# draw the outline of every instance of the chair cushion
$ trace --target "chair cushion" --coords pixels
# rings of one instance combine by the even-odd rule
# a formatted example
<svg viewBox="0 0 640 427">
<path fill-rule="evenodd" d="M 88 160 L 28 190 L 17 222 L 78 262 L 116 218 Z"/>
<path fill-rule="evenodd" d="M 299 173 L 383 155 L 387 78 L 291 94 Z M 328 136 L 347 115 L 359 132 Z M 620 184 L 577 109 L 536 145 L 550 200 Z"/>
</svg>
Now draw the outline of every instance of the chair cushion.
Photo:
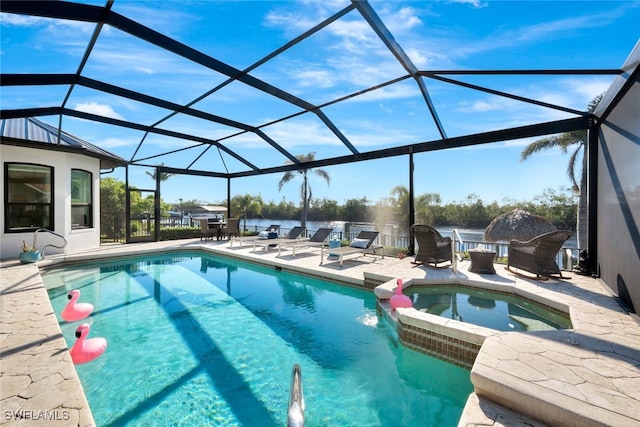
<svg viewBox="0 0 640 427">
<path fill-rule="evenodd" d="M 360 239 L 357 238 L 353 239 L 350 245 L 351 247 L 365 249 L 367 248 L 369 244 L 369 240 L 367 239 Z"/>
</svg>

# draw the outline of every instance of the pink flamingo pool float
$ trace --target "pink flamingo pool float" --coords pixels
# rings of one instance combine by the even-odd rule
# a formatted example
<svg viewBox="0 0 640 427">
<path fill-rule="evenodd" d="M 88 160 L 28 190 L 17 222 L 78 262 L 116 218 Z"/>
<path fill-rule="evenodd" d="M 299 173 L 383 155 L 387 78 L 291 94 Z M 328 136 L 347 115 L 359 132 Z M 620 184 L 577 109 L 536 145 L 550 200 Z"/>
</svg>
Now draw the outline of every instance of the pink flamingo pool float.
<svg viewBox="0 0 640 427">
<path fill-rule="evenodd" d="M 73 363 L 76 364 L 80 364 L 89 362 L 97 358 L 105 352 L 107 345 L 106 339 L 102 338 L 96 338 L 86 339 L 90 331 L 90 326 L 86 323 L 82 323 L 77 329 L 75 333 L 77 339 L 70 351 Z"/>
<path fill-rule="evenodd" d="M 61 314 L 62 319 L 68 322 L 73 322 L 78 321 L 84 319 L 89 316 L 92 312 L 94 308 L 93 304 L 87 303 L 79 303 L 77 302 L 80 296 L 80 290 L 71 290 L 66 297 L 70 300 L 62 311 Z"/>
<path fill-rule="evenodd" d="M 400 308 L 410 308 L 413 304 L 411 299 L 407 296 L 402 293 L 403 287 L 403 283 L 402 279 L 397 279 L 397 287 L 394 295 L 390 299 L 390 304 L 393 310 Z"/>
</svg>

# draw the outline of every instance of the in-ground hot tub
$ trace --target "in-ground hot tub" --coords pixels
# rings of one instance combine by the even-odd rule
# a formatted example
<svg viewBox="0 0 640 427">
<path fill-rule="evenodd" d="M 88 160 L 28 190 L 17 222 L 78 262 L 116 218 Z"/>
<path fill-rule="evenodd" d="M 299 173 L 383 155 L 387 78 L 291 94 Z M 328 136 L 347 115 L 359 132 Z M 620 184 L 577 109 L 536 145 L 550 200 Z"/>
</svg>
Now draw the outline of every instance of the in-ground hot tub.
<svg viewBox="0 0 640 427">
<path fill-rule="evenodd" d="M 472 366 L 483 342 L 486 337 L 504 331 L 520 331 L 562 329 L 571 329 L 570 310 L 568 305 L 508 285 L 470 280 L 462 278 L 414 279 L 404 282 L 403 293 L 411 297 L 414 303 L 414 308 L 400 308 L 393 311 L 388 301 L 394 293 L 397 285 L 395 280 L 387 282 L 375 288 L 378 314 L 384 317 L 390 324 L 395 325 L 399 341 L 406 346 L 422 352 L 468 368 Z M 503 315 L 496 321 L 496 312 Z"/>
</svg>

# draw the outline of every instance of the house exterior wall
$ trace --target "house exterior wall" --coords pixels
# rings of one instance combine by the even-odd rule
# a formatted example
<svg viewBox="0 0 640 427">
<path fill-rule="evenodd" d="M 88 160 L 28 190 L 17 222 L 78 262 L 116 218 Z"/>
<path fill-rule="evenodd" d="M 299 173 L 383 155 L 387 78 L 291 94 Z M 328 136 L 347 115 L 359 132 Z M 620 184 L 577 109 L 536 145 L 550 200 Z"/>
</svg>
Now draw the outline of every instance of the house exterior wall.
<svg viewBox="0 0 640 427">
<path fill-rule="evenodd" d="M 636 313 L 640 312 L 640 126 L 640 83 L 636 80 L 630 89 L 601 126 L 598 137 L 597 224 L 597 268 L 601 278 L 612 291 L 628 304 L 631 302 Z M 633 68 L 638 66 L 640 59 L 640 42 L 635 48 L 625 66 L 630 71 L 623 77 L 618 77 L 596 111 L 596 115 L 606 108 L 613 96 L 625 82 Z"/>
<path fill-rule="evenodd" d="M 33 242 L 34 232 L 18 233 L 5 233 L 5 211 L 4 207 L 5 195 L 4 171 L 6 163 L 12 162 L 31 163 L 54 167 L 54 224 L 53 231 L 65 237 L 68 243 L 66 249 L 58 249 L 51 247 L 46 247 L 46 254 L 62 253 L 66 251 L 75 252 L 100 247 L 100 231 L 99 227 L 100 211 L 100 160 L 90 157 L 78 154 L 55 151 L 50 149 L 37 149 L 0 144 L 0 158 L 2 166 L 0 195 L 3 205 L 0 211 L 0 231 L 1 235 L 0 254 L 0 259 L 13 259 L 18 257 L 23 240 L 30 246 Z M 71 230 L 71 169 L 81 169 L 92 173 L 93 186 L 93 198 L 92 202 L 93 228 Z M 62 241 L 57 237 L 41 231 L 37 236 L 37 245 L 39 249 L 49 243 L 60 245 Z"/>
</svg>

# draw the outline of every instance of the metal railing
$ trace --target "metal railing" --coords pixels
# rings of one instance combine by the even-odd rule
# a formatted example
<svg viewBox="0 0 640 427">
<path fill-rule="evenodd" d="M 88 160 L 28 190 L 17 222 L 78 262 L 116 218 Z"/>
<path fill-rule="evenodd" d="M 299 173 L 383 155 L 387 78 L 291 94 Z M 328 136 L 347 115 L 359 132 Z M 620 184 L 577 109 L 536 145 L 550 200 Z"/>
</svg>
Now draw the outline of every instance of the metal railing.
<svg viewBox="0 0 640 427">
<path fill-rule="evenodd" d="M 39 228 L 34 232 L 33 243 L 33 248 L 37 248 L 37 234 L 42 231 L 47 232 L 53 235 L 62 239 L 63 244 L 60 246 L 53 244 L 47 244 L 43 246 L 41 252 L 43 259 L 46 255 L 46 247 L 52 247 L 56 248 L 61 249 L 65 248 L 67 244 L 67 241 L 65 237 L 48 229 L 44 228 Z"/>
<path fill-rule="evenodd" d="M 452 232 L 452 265 L 453 273 L 457 275 L 458 269 L 458 261 L 462 261 L 458 257 L 458 252 L 464 252 L 464 242 L 455 228 Z"/>
<path fill-rule="evenodd" d="M 454 229 L 452 243 L 455 261 L 456 264 L 462 260 L 462 254 L 467 251 L 474 249 L 483 244 L 485 249 L 496 252 L 496 258 L 504 258 L 508 257 L 508 243 L 487 242 L 479 240 L 463 240 L 458 231 Z M 571 271 L 574 266 L 578 262 L 579 250 L 575 248 L 566 247 L 562 247 L 556 257 L 556 261 L 561 270 L 567 271 Z M 409 245 L 409 236 L 395 235 L 381 233 L 374 243 L 388 247 L 407 248 Z M 357 236 L 358 232 L 346 232 L 339 231 L 331 233 L 329 239 L 351 240 Z M 314 234 L 315 230 L 308 229 L 306 232 L 309 237 Z M 280 234 L 286 234 L 289 230 L 283 227 L 280 230 Z"/>
<path fill-rule="evenodd" d="M 456 267 L 461 258 L 461 254 L 471 249 L 475 249 L 480 245 L 484 245 L 486 249 L 496 251 L 496 258 L 503 258 L 508 257 L 508 243 L 501 243 L 487 242 L 479 240 L 463 240 L 458 230 L 454 229 L 452 233 L 453 237 L 453 248 Z M 568 247 L 563 247 L 558 253 L 556 257 L 556 261 L 561 270 L 569 271 L 578 263 L 579 249 Z M 381 233 L 374 243 L 387 247 L 408 248 L 409 244 L 409 236 L 403 235 Z M 112 237 L 113 241 L 124 241 L 124 236 L 120 235 L 124 220 L 121 221 L 113 219 L 114 228 L 105 234 Z M 349 241 L 356 237 L 358 231 L 351 231 L 347 232 L 339 231 L 335 231 L 330 234 L 329 239 L 345 240 Z M 176 224 L 166 218 L 161 221 L 161 228 L 166 227 L 175 226 Z M 247 229 L 257 232 L 262 231 L 262 226 L 248 224 Z M 304 237 L 310 237 L 317 231 L 312 229 L 307 229 Z M 134 227 L 135 230 L 145 229 L 149 224 L 141 222 L 138 227 Z M 283 227 L 279 230 L 281 235 L 285 234 L 290 230 Z M 104 242 L 109 241 L 109 237 L 100 239 Z M 140 233 L 132 233 L 132 235 L 136 235 Z M 143 233 L 149 233 L 148 230 Z"/>
</svg>

